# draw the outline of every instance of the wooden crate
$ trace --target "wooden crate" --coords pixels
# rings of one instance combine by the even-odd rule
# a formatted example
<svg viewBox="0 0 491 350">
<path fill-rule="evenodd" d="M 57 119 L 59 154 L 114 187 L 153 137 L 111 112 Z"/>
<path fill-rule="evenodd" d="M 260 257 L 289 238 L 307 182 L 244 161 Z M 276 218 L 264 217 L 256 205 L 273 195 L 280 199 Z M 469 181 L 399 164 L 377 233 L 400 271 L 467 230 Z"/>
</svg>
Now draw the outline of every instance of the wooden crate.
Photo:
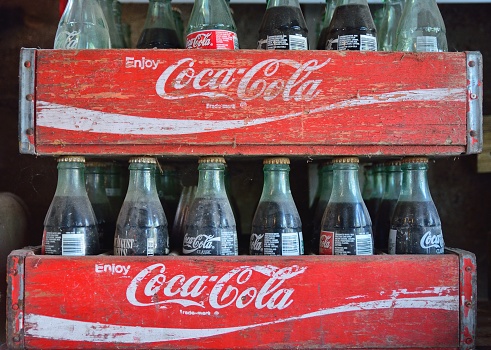
<svg viewBox="0 0 491 350">
<path fill-rule="evenodd" d="M 21 88 L 20 105 L 20 152 L 41 155 L 77 154 L 94 155 L 125 155 L 142 154 L 180 156 L 219 154 L 232 156 L 253 155 L 325 156 L 330 155 L 388 156 L 401 155 L 454 155 L 478 153 L 482 148 L 482 58 L 479 52 L 435 53 L 304 51 L 299 52 L 251 50 L 46 50 L 22 49 L 20 63 Z"/>
<path fill-rule="evenodd" d="M 35 250 L 28 248 L 11 252 L 8 262 L 8 346 L 13 349 L 177 349 L 258 349 L 263 348 L 296 349 L 473 349 L 475 342 L 476 283 L 475 255 L 458 249 L 447 250 L 447 254 L 423 256 L 397 255 L 354 256 L 255 257 L 249 256 L 227 257 L 124 257 L 103 255 L 86 257 L 38 256 Z"/>
</svg>

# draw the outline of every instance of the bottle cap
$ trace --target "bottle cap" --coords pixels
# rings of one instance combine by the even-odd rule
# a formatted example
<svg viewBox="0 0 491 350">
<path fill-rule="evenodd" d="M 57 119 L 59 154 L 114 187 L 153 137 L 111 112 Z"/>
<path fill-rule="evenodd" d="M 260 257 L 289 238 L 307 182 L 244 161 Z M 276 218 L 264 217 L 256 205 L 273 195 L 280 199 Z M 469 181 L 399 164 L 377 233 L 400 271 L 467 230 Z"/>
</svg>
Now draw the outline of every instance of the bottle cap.
<svg viewBox="0 0 491 350">
<path fill-rule="evenodd" d="M 332 160 L 333 164 L 338 163 L 359 163 L 359 158 L 355 157 L 337 157 L 339 158 L 335 158 Z"/>
<path fill-rule="evenodd" d="M 107 162 L 95 161 L 90 161 L 86 162 L 86 167 L 107 167 L 108 165 L 108 163 Z"/>
<path fill-rule="evenodd" d="M 274 157 L 270 158 L 267 158 L 263 160 L 263 164 L 290 164 L 290 162 L 289 158 L 285 157 Z"/>
<path fill-rule="evenodd" d="M 404 164 L 411 163 L 428 163 L 428 158 L 426 157 L 407 157 L 402 160 L 403 165 Z"/>
<path fill-rule="evenodd" d="M 222 157 L 212 156 L 208 156 L 210 157 L 203 157 L 199 158 L 198 163 L 220 163 L 225 164 L 226 162 L 224 158 Z"/>
<path fill-rule="evenodd" d="M 85 157 L 81 156 L 62 156 L 57 159 L 58 162 L 78 162 L 85 163 Z"/>
<path fill-rule="evenodd" d="M 129 163 L 144 163 L 155 164 L 157 163 L 156 158 L 152 157 L 142 156 L 138 156 L 140 157 L 132 157 L 129 159 Z"/>
<path fill-rule="evenodd" d="M 389 161 L 384 164 L 386 166 L 401 166 L 402 163 L 401 160 L 392 160 L 394 161 Z"/>
</svg>

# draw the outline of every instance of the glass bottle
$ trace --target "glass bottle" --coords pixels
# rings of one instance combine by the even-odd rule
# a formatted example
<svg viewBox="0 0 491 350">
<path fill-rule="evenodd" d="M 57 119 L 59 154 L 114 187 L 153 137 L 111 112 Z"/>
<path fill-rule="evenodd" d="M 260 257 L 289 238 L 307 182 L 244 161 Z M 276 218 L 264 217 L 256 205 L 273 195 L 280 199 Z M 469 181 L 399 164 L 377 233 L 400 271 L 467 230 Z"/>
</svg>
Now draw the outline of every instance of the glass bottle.
<svg viewBox="0 0 491 350">
<path fill-rule="evenodd" d="M 319 197 L 319 201 L 314 209 L 313 230 L 313 238 L 311 244 L 312 247 L 316 247 L 318 250 L 321 230 L 321 224 L 323 216 L 331 195 L 333 183 L 333 166 L 332 162 L 327 162 L 322 166 L 321 171 L 320 192 Z"/>
<path fill-rule="evenodd" d="M 56 34 L 54 44 L 54 49 L 104 49 L 111 48 L 111 43 L 108 25 L 103 12 L 97 0 L 69 0 L 61 17 Z"/>
<path fill-rule="evenodd" d="M 121 164 L 114 162 L 112 162 L 106 166 L 105 173 L 105 190 L 112 210 L 116 217 L 119 212 L 124 199 L 122 180 L 122 174 L 123 170 Z"/>
<path fill-rule="evenodd" d="M 390 228 L 390 224 L 393 213 L 400 194 L 401 182 L 402 178 L 401 163 L 400 161 L 392 161 L 385 164 L 386 182 L 384 192 L 377 214 L 376 224 L 374 232 L 374 240 L 375 248 L 384 252 L 388 252 L 388 241 Z"/>
<path fill-rule="evenodd" d="M 205 255 L 209 256 L 232 255 L 238 255 L 238 241 L 235 218 L 226 192 L 224 180 L 225 160 L 223 157 L 203 157 L 199 159 L 199 174 L 197 191 L 188 211 L 184 224 L 183 254 L 188 255 Z"/>
<path fill-rule="evenodd" d="M 237 29 L 233 18 L 231 14 L 229 6 L 225 0 L 195 0 L 186 32 L 186 49 L 239 49 L 239 43 L 237 35 Z"/>
<path fill-rule="evenodd" d="M 366 164 L 363 166 L 364 180 L 363 186 L 362 197 L 366 203 L 367 200 L 371 197 L 374 190 L 374 181 L 373 168 L 371 162 L 370 164 Z"/>
<path fill-rule="evenodd" d="M 149 49 L 153 48 L 164 49 L 181 48 L 180 41 L 176 31 L 175 21 L 172 13 L 171 2 L 170 0 L 150 0 L 148 8 L 147 15 L 143 30 L 137 43 L 136 47 L 140 49 Z"/>
<path fill-rule="evenodd" d="M 114 241 L 114 255 L 126 256 L 133 255 L 144 256 L 165 255 L 169 254 L 169 245 L 168 226 L 165 214 L 157 193 L 155 178 L 156 163 L 156 159 L 152 157 L 132 157 L 129 161 L 130 179 L 127 193 L 117 219 L 115 236 Z"/>
<path fill-rule="evenodd" d="M 319 247 L 319 254 L 324 255 L 373 255 L 373 246 L 372 223 L 366 207 L 362 198 L 358 180 L 358 158 L 354 157 L 340 157 L 333 159 L 333 185 L 330 199 L 326 207 L 321 224 L 321 233 Z"/>
<path fill-rule="evenodd" d="M 113 11 L 114 19 L 116 27 L 117 34 L 123 46 L 123 48 L 128 48 L 130 47 L 129 42 L 126 42 L 126 39 L 124 33 L 122 19 L 122 13 L 121 4 L 118 0 L 114 0 L 113 2 L 113 6 L 112 11 Z"/>
<path fill-rule="evenodd" d="M 440 218 L 431 196 L 427 180 L 428 158 L 424 157 L 409 157 L 402 160 L 401 166 L 403 174 L 400 195 L 391 220 L 391 227 L 389 235 L 389 254 L 443 254 L 445 246 L 442 231 Z"/>
<path fill-rule="evenodd" d="M 111 43 L 111 48 L 115 48 L 117 49 L 125 47 L 121 34 L 118 30 L 115 18 L 114 7 L 114 0 L 98 0 L 105 17 L 108 27 Z"/>
<path fill-rule="evenodd" d="M 304 252 L 301 220 L 291 193 L 289 180 L 290 162 L 288 158 L 280 157 L 268 158 L 263 161 L 264 181 L 262 193 L 252 221 L 252 229 L 250 243 L 250 255 L 275 255 L 292 256 L 303 255 Z"/>
<path fill-rule="evenodd" d="M 448 46 L 447 42 L 445 25 L 437 4 L 436 0 L 406 0 L 406 4 L 403 11 L 397 30 L 397 42 L 396 51 L 423 52 L 444 52 L 448 51 Z"/>
<path fill-rule="evenodd" d="M 384 194 L 385 178 L 385 173 L 383 163 L 379 163 L 372 166 L 373 172 L 373 188 L 370 197 L 365 200 L 365 203 L 372 221 L 373 226 L 376 227 L 376 223 L 375 222 L 381 201 Z"/>
<path fill-rule="evenodd" d="M 169 227 L 173 226 L 174 219 L 176 215 L 176 212 L 180 197 L 182 186 L 181 186 L 176 168 L 170 165 L 165 165 L 158 167 L 156 173 L 156 183 L 158 195 L 163 207 L 165 212 L 169 218 L 168 223 Z"/>
<path fill-rule="evenodd" d="M 107 163 L 99 162 L 86 162 L 85 178 L 85 182 L 87 193 L 97 221 L 97 226 L 99 234 L 99 242 L 101 251 L 111 250 L 113 247 L 115 228 L 115 216 L 112 211 L 105 189 L 104 176 Z"/>
<path fill-rule="evenodd" d="M 384 10 L 377 36 L 378 48 L 379 51 L 395 51 L 396 47 L 396 41 L 397 29 L 402 13 L 405 4 L 405 0 L 385 0 Z"/>
<path fill-rule="evenodd" d="M 58 159 L 58 178 L 56 190 L 44 221 L 44 229 L 42 241 L 42 254 L 76 256 L 94 255 L 99 253 L 99 237 L 96 218 L 87 194 L 84 183 L 85 158 L 78 156 L 63 156 Z"/>
<path fill-rule="evenodd" d="M 324 50 L 326 47 L 326 42 L 327 34 L 329 27 L 334 11 L 336 7 L 336 1 L 338 0 L 326 0 L 326 7 L 325 12 L 322 18 L 321 27 L 321 31 L 318 39 L 317 46 L 316 50 Z"/>
<path fill-rule="evenodd" d="M 172 249 L 179 252 L 182 252 L 183 241 L 185 232 L 184 231 L 184 224 L 188 215 L 190 205 L 191 205 L 195 197 L 197 189 L 197 185 L 193 186 L 185 186 L 181 194 L 181 197 L 172 229 L 171 240 Z"/>
<path fill-rule="evenodd" d="M 339 0 L 334 12 L 327 32 L 326 45 L 326 50 L 347 50 L 370 51 L 377 51 L 376 28 L 368 5 L 367 0 Z"/>
<path fill-rule="evenodd" d="M 309 50 L 308 35 L 308 29 L 298 0 L 269 0 L 267 6 L 266 11 L 263 17 L 259 31 L 258 44 L 258 49 L 287 50 Z"/>
<path fill-rule="evenodd" d="M 172 7 L 172 11 L 177 35 L 180 42 L 180 47 L 184 47 L 184 25 L 182 17 L 182 12 L 179 8 L 175 7 Z"/>
</svg>

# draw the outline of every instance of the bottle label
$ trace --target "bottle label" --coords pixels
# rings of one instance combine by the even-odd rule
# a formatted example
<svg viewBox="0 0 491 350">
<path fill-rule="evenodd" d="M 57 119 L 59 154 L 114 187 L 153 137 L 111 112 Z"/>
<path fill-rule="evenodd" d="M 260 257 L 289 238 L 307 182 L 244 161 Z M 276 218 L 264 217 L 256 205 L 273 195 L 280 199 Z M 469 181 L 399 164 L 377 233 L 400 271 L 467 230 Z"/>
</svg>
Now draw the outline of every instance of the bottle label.
<svg viewBox="0 0 491 350">
<path fill-rule="evenodd" d="M 301 232 L 286 232 L 282 233 L 276 232 L 268 232 L 260 234 L 254 233 L 251 235 L 250 246 L 250 252 L 252 255 L 287 256 L 297 256 L 303 254 L 303 241 Z"/>
<path fill-rule="evenodd" d="M 391 229 L 390 228 L 389 234 L 388 249 L 388 253 L 392 255 L 395 254 L 396 254 L 396 242 L 397 230 Z"/>
<path fill-rule="evenodd" d="M 373 240 L 371 232 L 359 232 L 355 229 L 350 232 L 321 231 L 319 250 L 320 255 L 373 255 Z"/>
<path fill-rule="evenodd" d="M 214 229 L 208 234 L 194 234 L 187 232 L 184 237 L 183 244 L 183 254 L 188 255 L 206 255 L 219 256 L 238 255 L 238 245 L 236 232 L 231 230 Z"/>
<path fill-rule="evenodd" d="M 340 36 L 333 40 L 329 40 L 326 46 L 326 50 L 338 50 L 342 51 L 345 50 L 368 51 L 377 51 L 377 40 L 375 36 L 369 35 L 364 35 L 355 34 L 351 35 L 346 35 Z"/>
<path fill-rule="evenodd" d="M 45 239 L 44 240 L 43 250 L 43 254 L 54 255 L 61 255 L 62 252 L 61 249 L 62 233 L 59 231 L 46 231 L 45 229 L 44 235 Z"/>
<path fill-rule="evenodd" d="M 186 38 L 186 49 L 238 49 L 239 45 L 237 35 L 235 32 L 224 30 L 205 30 L 203 31 L 199 31 L 188 34 Z"/>
<path fill-rule="evenodd" d="M 436 52 L 440 51 L 438 49 L 437 38 L 433 36 L 418 36 L 416 39 L 416 51 L 419 52 Z"/>
<path fill-rule="evenodd" d="M 80 233 L 65 233 L 61 236 L 62 240 L 62 255 L 67 256 L 85 256 L 85 235 Z"/>
<path fill-rule="evenodd" d="M 147 238 L 147 256 L 154 256 L 155 254 L 155 250 L 156 246 L 155 241 L 153 238 Z"/>
<path fill-rule="evenodd" d="M 443 254 L 445 246 L 441 226 L 427 227 L 402 227 L 391 231 L 396 231 L 395 245 L 394 254 Z"/>
<path fill-rule="evenodd" d="M 120 238 L 116 236 L 114 239 L 114 255 L 126 256 L 129 255 L 134 255 L 134 251 L 135 241 L 133 238 Z"/>
<path fill-rule="evenodd" d="M 260 40 L 258 42 L 258 49 L 277 50 L 308 50 L 308 39 L 300 35 L 286 35 L 283 34 L 279 35 L 270 35 L 266 36 L 266 39 Z"/>
</svg>

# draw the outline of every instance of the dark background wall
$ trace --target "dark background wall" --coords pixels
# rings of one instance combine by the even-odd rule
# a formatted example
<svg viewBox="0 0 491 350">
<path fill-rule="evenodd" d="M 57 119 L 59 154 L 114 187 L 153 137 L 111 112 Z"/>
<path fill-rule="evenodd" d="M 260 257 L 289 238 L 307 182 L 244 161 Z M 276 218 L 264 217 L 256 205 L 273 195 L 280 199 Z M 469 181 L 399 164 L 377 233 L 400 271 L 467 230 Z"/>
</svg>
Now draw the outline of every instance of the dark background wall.
<svg viewBox="0 0 491 350">
<path fill-rule="evenodd" d="M 41 244 L 43 220 L 55 190 L 56 182 L 56 161 L 50 157 L 36 157 L 19 154 L 17 133 L 18 113 L 18 64 L 20 47 L 52 48 L 58 21 L 58 0 L 0 0 L 0 191 L 13 192 L 23 199 L 30 211 L 29 232 L 29 245 Z M 478 260 L 478 289 L 480 299 L 487 298 L 488 253 L 490 244 L 491 224 L 491 174 L 477 174 L 476 169 L 477 156 L 467 156 L 435 159 L 431 164 L 429 175 L 432 194 L 442 220 L 446 245 L 475 252 Z M 459 5 L 441 4 L 440 8 L 447 27 L 449 47 L 451 51 L 482 51 L 485 63 L 491 55 L 491 43 L 488 38 L 491 28 L 491 4 L 473 4 Z M 232 194 L 238 203 L 242 221 L 250 220 L 261 191 L 262 181 L 261 160 L 231 159 L 229 164 Z M 238 29 L 238 35 L 242 48 L 255 48 L 257 31 L 266 5 L 240 5 L 232 4 Z M 308 185 L 307 158 L 293 160 L 291 175 L 292 190 L 299 208 L 304 215 L 309 201 L 306 189 Z M 133 48 L 137 40 L 145 19 L 147 4 L 123 4 L 123 21 L 131 24 Z M 184 182 L 194 178 L 196 159 L 186 160 L 164 159 L 163 162 L 173 163 L 184 173 Z M 323 7 L 319 4 L 304 6 L 304 13 L 309 14 L 308 22 L 314 26 L 320 19 Z M 484 114 L 491 113 L 491 92 L 485 89 L 484 104 Z M 184 22 L 188 19 L 192 5 L 176 5 L 182 10 Z M 489 75 L 484 66 L 484 83 Z"/>
</svg>

